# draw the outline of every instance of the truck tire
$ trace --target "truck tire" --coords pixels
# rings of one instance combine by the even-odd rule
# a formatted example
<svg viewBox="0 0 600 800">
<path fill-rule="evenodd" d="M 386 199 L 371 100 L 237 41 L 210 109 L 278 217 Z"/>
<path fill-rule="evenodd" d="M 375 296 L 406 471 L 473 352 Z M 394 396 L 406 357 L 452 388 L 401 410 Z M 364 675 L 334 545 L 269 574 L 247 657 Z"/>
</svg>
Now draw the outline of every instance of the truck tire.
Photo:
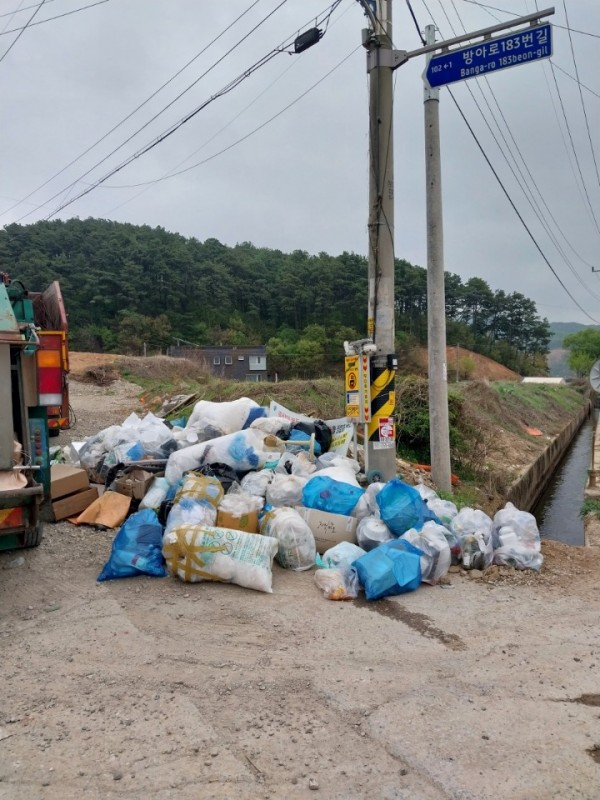
<svg viewBox="0 0 600 800">
<path fill-rule="evenodd" d="M 26 530 L 23 535 L 23 547 L 35 547 L 39 545 L 43 537 L 43 524 L 40 520 L 35 527 Z"/>
</svg>

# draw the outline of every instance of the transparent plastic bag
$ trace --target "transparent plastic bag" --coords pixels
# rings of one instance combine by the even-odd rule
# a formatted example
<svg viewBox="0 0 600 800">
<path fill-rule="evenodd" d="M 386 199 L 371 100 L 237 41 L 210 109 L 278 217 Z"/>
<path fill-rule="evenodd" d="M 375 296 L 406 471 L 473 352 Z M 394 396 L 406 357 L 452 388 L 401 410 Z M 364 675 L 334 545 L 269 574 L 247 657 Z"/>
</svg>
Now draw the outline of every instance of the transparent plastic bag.
<svg viewBox="0 0 600 800">
<path fill-rule="evenodd" d="M 358 558 L 365 554 L 366 551 L 360 547 L 350 542 L 342 541 L 327 550 L 323 555 L 321 560 L 326 568 L 334 568 L 352 564 Z"/>
<path fill-rule="evenodd" d="M 445 535 L 445 528 L 431 521 L 424 524 L 423 528 L 419 531 L 412 529 L 406 532 L 401 538 L 409 541 L 422 551 L 421 562 L 422 581 L 434 585 L 447 573 L 451 563 L 451 553 L 449 544 Z"/>
<path fill-rule="evenodd" d="M 513 544 L 500 547 L 494 551 L 493 560 L 495 564 L 513 567 L 520 570 L 531 569 L 536 571 L 540 570 L 543 563 L 543 556 L 541 552 L 535 550 L 519 544 Z"/>
<path fill-rule="evenodd" d="M 492 521 L 490 517 L 481 510 L 464 507 L 452 520 L 451 529 L 458 537 L 460 541 L 463 565 L 465 569 L 477 569 L 484 570 L 493 562 Z"/>
<path fill-rule="evenodd" d="M 315 573 L 315 583 L 324 593 L 325 599 L 336 601 L 352 600 L 358 597 L 359 589 L 359 582 L 356 570 L 346 565 L 335 568 L 318 569 Z"/>
<path fill-rule="evenodd" d="M 191 525 L 214 526 L 217 518 L 217 508 L 206 500 L 195 500 L 188 497 L 184 497 L 174 504 L 169 512 L 166 522 L 165 535 L 174 529 L 183 525 Z"/>
<path fill-rule="evenodd" d="M 512 503 L 508 502 L 503 509 L 500 509 L 494 516 L 492 532 L 494 549 L 502 546 L 499 535 L 502 528 L 508 528 L 514 532 L 517 538 L 519 544 L 529 547 L 534 547 L 537 545 L 538 552 L 540 545 L 540 537 L 536 519 L 531 513 L 518 510 Z"/>
<path fill-rule="evenodd" d="M 431 500 L 435 500 L 440 498 L 435 491 L 430 487 L 425 484 L 421 483 L 417 483 L 414 487 L 424 501 L 428 502 Z"/>
<path fill-rule="evenodd" d="M 278 562 L 282 567 L 296 571 L 303 571 L 311 568 L 315 564 L 316 550 L 314 535 L 307 524 L 295 509 L 283 507 L 274 509 L 265 514 L 261 522 L 261 533 L 276 539 L 278 543 L 276 558 Z"/>
<path fill-rule="evenodd" d="M 155 477 L 151 483 L 139 506 L 140 510 L 148 508 L 158 509 L 167 496 L 170 485 L 165 477 Z"/>
</svg>

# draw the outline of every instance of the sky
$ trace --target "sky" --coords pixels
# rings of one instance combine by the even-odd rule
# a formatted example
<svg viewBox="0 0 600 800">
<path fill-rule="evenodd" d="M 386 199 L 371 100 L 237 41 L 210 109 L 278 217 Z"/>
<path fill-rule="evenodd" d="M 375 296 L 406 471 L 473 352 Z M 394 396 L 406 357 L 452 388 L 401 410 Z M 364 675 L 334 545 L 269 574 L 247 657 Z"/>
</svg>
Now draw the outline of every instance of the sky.
<svg viewBox="0 0 600 800">
<path fill-rule="evenodd" d="M 213 237 L 228 245 L 244 242 L 284 251 L 367 254 L 368 178 L 368 79 L 360 32 L 367 23 L 358 0 L 340 0 L 319 43 L 297 56 L 275 51 L 326 16 L 328 0 L 44 0 L 0 0 L 0 224 L 93 217 L 160 227 L 203 241 Z M 518 291 L 536 302 L 539 315 L 553 321 L 600 322 L 600 256 L 600 3 L 596 0 L 556 0 L 553 59 L 521 65 L 449 87 L 484 151 L 535 240 L 529 237 L 445 87 L 440 90 L 440 109 L 445 269 L 463 278 L 483 277 L 493 290 Z M 426 58 L 417 56 L 394 72 L 395 255 L 414 264 L 427 266 L 422 76 Z M 468 0 L 411 0 L 419 28 L 435 23 L 437 41 L 484 28 L 548 6 L 535 0 L 491 0 L 487 8 Z M 410 51 L 422 46 L 406 0 L 393 0 L 394 47 Z M 121 168 L 122 164 L 196 111 L 200 110 L 165 139 Z M 271 52 L 274 56 L 243 79 L 244 74 Z M 210 100 L 238 78 L 243 78 L 224 95 Z"/>
</svg>

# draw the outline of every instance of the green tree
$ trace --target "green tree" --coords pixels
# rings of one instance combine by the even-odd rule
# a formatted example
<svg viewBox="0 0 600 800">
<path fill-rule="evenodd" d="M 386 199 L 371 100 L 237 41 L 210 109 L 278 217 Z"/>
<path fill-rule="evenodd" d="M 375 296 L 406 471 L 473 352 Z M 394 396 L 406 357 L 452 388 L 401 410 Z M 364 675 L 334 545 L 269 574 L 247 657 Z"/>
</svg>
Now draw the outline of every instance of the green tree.
<svg viewBox="0 0 600 800">
<path fill-rule="evenodd" d="M 600 330 L 592 328 L 584 328 L 583 330 L 569 335 L 564 339 L 564 347 L 569 349 L 568 365 L 575 372 L 578 377 L 584 377 L 588 375 L 594 362 L 600 357 Z"/>
</svg>

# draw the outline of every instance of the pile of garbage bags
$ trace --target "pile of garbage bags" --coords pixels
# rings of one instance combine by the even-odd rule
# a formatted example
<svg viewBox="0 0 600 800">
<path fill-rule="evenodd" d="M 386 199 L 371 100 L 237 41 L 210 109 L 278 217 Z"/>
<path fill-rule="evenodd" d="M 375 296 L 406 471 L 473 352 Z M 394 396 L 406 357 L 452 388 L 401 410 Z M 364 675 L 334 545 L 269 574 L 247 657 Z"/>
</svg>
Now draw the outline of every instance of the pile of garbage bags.
<svg viewBox="0 0 600 800">
<path fill-rule="evenodd" d="M 302 571 L 317 567 L 314 580 L 329 600 L 353 600 L 362 589 L 368 601 L 415 590 L 423 583 L 437 584 L 453 565 L 485 571 L 492 563 L 539 571 L 543 560 L 535 517 L 508 504 L 492 518 L 479 509 L 457 507 L 425 485 L 411 486 L 396 478 L 364 487 L 359 480 L 360 464 L 347 455 L 353 428 L 343 420 L 326 421 L 303 418 L 273 403 L 266 409 L 246 397 L 227 403 L 197 402 L 187 422 L 167 423 L 150 413 L 142 418 L 132 413 L 121 426 L 111 426 L 71 449 L 66 458 L 79 462 L 98 483 L 107 482 L 106 491 L 119 490 L 118 475 L 130 465 L 153 464 L 156 471 L 114 540 L 111 554 L 98 581 L 140 574 L 176 577 L 187 582 L 220 581 L 271 593 L 273 559 L 286 569 Z"/>
</svg>

